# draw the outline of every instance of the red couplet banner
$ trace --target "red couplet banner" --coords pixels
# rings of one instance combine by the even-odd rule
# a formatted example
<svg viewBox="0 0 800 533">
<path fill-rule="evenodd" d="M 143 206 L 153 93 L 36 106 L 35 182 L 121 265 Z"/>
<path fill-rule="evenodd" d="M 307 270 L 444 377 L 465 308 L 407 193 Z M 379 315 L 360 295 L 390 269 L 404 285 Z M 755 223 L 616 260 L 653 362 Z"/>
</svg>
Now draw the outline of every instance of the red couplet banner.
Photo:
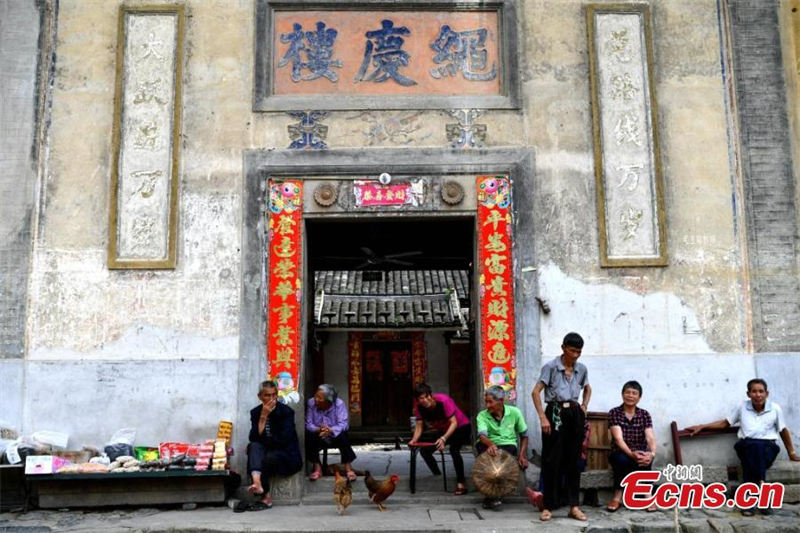
<svg viewBox="0 0 800 533">
<path fill-rule="evenodd" d="M 268 262 L 267 341 L 267 375 L 278 383 L 280 397 L 289 403 L 297 403 L 300 399 L 297 390 L 301 358 L 300 349 L 300 328 L 302 288 L 301 274 L 302 244 L 302 197 L 303 185 L 301 181 L 271 181 L 269 185 L 268 239 Z"/>
<path fill-rule="evenodd" d="M 426 348 L 424 336 L 424 332 L 414 332 L 412 335 L 412 378 L 414 386 L 427 381 L 427 365 Z"/>
<path fill-rule="evenodd" d="M 349 339 L 349 361 L 348 366 L 349 374 L 349 409 L 351 413 L 360 413 L 362 402 L 362 334 L 359 332 L 350 332 Z"/>
<path fill-rule="evenodd" d="M 507 391 L 511 400 L 515 399 L 516 367 L 513 274 L 511 247 L 512 220 L 511 215 L 511 182 L 507 176 L 478 176 L 477 181 L 478 217 L 479 285 L 481 342 L 481 353 L 485 387 L 499 385 Z"/>
</svg>

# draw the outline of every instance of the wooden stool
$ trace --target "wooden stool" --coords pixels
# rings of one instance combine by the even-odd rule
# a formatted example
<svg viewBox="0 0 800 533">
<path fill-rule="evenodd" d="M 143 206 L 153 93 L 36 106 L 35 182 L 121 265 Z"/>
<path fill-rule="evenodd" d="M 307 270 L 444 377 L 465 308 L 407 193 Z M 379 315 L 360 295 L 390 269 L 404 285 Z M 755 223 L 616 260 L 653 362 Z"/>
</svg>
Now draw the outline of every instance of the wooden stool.
<svg viewBox="0 0 800 533">
<path fill-rule="evenodd" d="M 411 495 L 415 493 L 416 485 L 416 459 L 420 448 L 426 447 L 435 446 L 435 443 L 425 442 L 418 442 L 414 444 L 409 444 L 410 456 L 410 470 L 409 475 L 410 491 Z M 447 492 L 447 480 L 444 451 L 443 449 L 439 451 L 441 462 L 441 466 L 444 489 Z"/>
</svg>

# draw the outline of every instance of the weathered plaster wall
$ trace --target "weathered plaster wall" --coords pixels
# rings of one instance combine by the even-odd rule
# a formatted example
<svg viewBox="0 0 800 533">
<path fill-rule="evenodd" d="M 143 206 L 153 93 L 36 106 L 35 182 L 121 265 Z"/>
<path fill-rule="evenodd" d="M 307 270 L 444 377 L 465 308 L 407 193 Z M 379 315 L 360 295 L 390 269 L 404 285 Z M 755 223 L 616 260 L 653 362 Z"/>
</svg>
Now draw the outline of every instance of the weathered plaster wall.
<svg viewBox="0 0 800 533">
<path fill-rule="evenodd" d="M 0 381 L 3 385 L 2 401 L 0 401 L 0 426 L 13 428 L 18 431 L 22 430 L 23 407 L 23 391 L 25 383 L 24 377 L 26 361 L 17 358 L 0 361 Z"/>
<path fill-rule="evenodd" d="M 614 297 L 621 294 L 642 295 L 637 313 L 644 319 L 643 330 L 681 322 L 683 316 L 695 314 L 697 335 L 670 336 L 670 342 L 636 342 L 636 349 L 648 353 L 742 350 L 743 318 L 739 297 L 739 264 L 735 239 L 722 74 L 720 69 L 717 13 L 715 0 L 694 0 L 687 2 L 651 2 L 655 53 L 653 72 L 659 115 L 664 177 L 669 268 L 599 269 L 588 77 L 588 58 L 582 1 L 525 2 L 523 79 L 526 102 L 525 140 L 536 150 L 535 202 L 533 208 L 539 229 L 533 237 L 542 277 L 540 288 L 552 295 L 573 288 L 571 279 L 585 285 L 567 301 L 556 297 L 551 315 L 542 317 L 542 341 L 546 346 L 548 331 L 558 337 L 570 329 L 605 331 L 618 326 L 613 319 L 620 313 L 632 314 L 628 305 L 618 307 Z M 611 341 L 610 335 L 595 347 L 607 353 L 616 353 L 623 339 Z M 570 315 L 578 307 L 586 307 L 591 320 L 576 326 Z M 555 266 L 561 274 L 558 283 L 551 274 Z M 610 304 L 604 309 L 598 307 L 603 300 Z"/>
<path fill-rule="evenodd" d="M 118 3 L 95 0 L 59 1 L 56 75 L 52 96 L 52 127 L 41 214 L 41 239 L 36 243 L 30 284 L 29 357 L 25 397 L 25 430 L 58 421 L 45 413 L 69 393 L 88 386 L 78 405 L 95 396 L 105 402 L 130 391 L 132 376 L 109 388 L 95 382 L 100 368 L 120 368 L 140 375 L 140 384 L 156 381 L 159 371 L 175 380 L 174 388 L 137 389 L 153 396 L 153 407 L 130 400 L 120 421 L 152 428 L 153 435 L 170 427 L 148 422 L 171 408 L 170 401 L 187 402 L 214 393 L 217 404 L 202 404 L 209 414 L 196 424 L 171 417 L 176 437 L 201 438 L 197 429 L 227 409 L 239 386 L 239 405 L 248 404 L 263 361 L 254 338 L 239 342 L 241 301 L 259 294 L 258 275 L 241 282 L 244 274 L 261 268 L 242 264 L 243 184 L 243 155 L 246 150 L 284 148 L 290 143 L 285 127 L 296 120 L 282 114 L 253 114 L 253 1 L 187 0 L 177 268 L 173 271 L 107 271 L 106 256 Z M 533 202 L 517 205 L 521 216 L 535 219 L 533 233 L 514 236 L 538 270 L 517 283 L 521 290 L 543 293 L 553 311 L 540 319 L 542 360 L 556 354 L 562 334 L 573 328 L 586 332 L 591 366 L 596 397 L 592 409 L 611 407 L 621 384 L 618 376 L 633 364 L 655 378 L 646 384 L 645 404 L 659 420 L 688 417 L 693 408 L 676 401 L 655 409 L 649 403 L 684 385 L 700 390 L 698 375 L 711 373 L 706 382 L 730 371 L 743 380 L 754 372 L 736 353 L 743 351 L 743 314 L 730 173 L 716 0 L 652 1 L 655 48 L 654 76 L 660 115 L 670 267 L 600 270 L 597 238 L 586 32 L 583 0 L 525 0 L 518 3 L 523 111 L 491 111 L 478 119 L 488 127 L 487 145 L 528 147 L 534 152 Z M 329 148 L 446 147 L 445 124 L 455 121 L 441 111 L 335 112 L 327 119 Z M 535 356 L 520 362 L 520 397 L 531 425 L 529 392 L 542 361 Z M 245 369 L 230 370 L 246 344 L 253 347 Z M 223 368 L 224 385 L 204 389 L 218 368 Z M 679 375 L 667 385 L 654 377 L 676 368 Z M 178 370 L 196 363 L 202 371 L 191 379 Z M 105 434 L 117 421 L 108 416 L 96 433 Z M 702 397 L 709 402 L 723 396 L 720 388 Z M 78 421 L 79 417 L 59 406 L 61 417 Z M 239 438 L 246 415 L 235 413 Z M 739 397 L 740 383 L 723 395 Z M 64 385 L 51 374 L 66 371 Z"/>
<path fill-rule="evenodd" d="M 26 291 L 30 265 L 32 216 L 38 155 L 36 139 L 37 129 L 37 66 L 39 57 L 40 5 L 34 0 L 15 1 L 3 0 L 0 4 L 0 116 L 0 207 L 0 310 L 0 358 L 18 358 L 24 356 L 25 347 Z"/>
<path fill-rule="evenodd" d="M 24 393 L 23 426 L 26 434 L 40 430 L 61 431 L 70 434 L 69 449 L 78 449 L 85 444 L 102 446 L 116 430 L 126 427 L 136 427 L 136 444 L 153 446 L 164 440 L 200 442 L 216 436 L 219 420 L 232 420 L 235 424 L 247 422 L 236 413 L 235 394 L 237 384 L 236 361 L 191 361 L 169 360 L 122 362 L 100 361 L 63 361 L 31 362 L 27 363 Z"/>
<path fill-rule="evenodd" d="M 746 212 L 750 266 L 753 274 L 754 337 L 757 351 L 795 351 L 800 349 L 800 334 L 794 326 L 800 318 L 800 279 L 798 275 L 798 237 L 796 197 L 797 189 L 792 160 L 791 132 L 786 93 L 793 84 L 786 84 L 779 20 L 780 0 L 730 0 L 733 24 L 733 53 L 737 90 L 737 102 L 742 133 L 742 168 L 744 188 L 747 199 Z"/>
<path fill-rule="evenodd" d="M 249 3 L 190 2 L 186 34 L 187 49 L 184 82 L 184 123 L 181 143 L 181 167 L 178 266 L 174 271 L 107 271 L 106 264 L 111 137 L 116 56 L 117 4 L 98 1 L 61 1 L 58 18 L 63 31 L 59 35 L 52 115 L 53 124 L 42 232 L 34 258 L 31 288 L 30 357 L 35 359 L 88 358 L 238 358 L 241 214 L 241 149 L 247 145 L 251 79 L 250 70 L 252 7 Z M 223 33 L 231 39 L 217 39 Z"/>
<path fill-rule="evenodd" d="M 797 399 L 797 394 L 800 389 L 800 354 L 772 353 L 774 354 L 764 353 L 755 356 L 756 374 L 767 381 L 771 400 L 775 401 L 782 407 L 787 424 L 792 434 L 793 442 L 796 448 L 800 439 L 800 406 Z"/>
<path fill-rule="evenodd" d="M 53 124 L 43 238 L 35 255 L 31 296 L 30 349 L 32 358 L 106 357 L 237 357 L 234 340 L 238 328 L 241 162 L 244 148 L 288 146 L 285 127 L 294 120 L 282 114 L 252 114 L 252 2 L 187 2 L 178 268 L 173 272 L 108 272 L 105 268 L 110 137 L 113 99 L 117 9 L 109 3 L 67 1 L 60 3 L 58 57 L 53 102 Z M 517 236 L 534 248 L 541 269 L 549 265 L 593 290 L 576 294 L 577 305 L 593 296 L 610 301 L 616 286 L 635 293 L 673 295 L 676 305 L 665 306 L 663 298 L 641 298 L 642 314 L 649 323 L 681 323 L 682 317 L 694 314 L 697 321 L 686 326 L 701 333 L 671 337 L 669 343 L 638 343 L 645 353 L 741 350 L 742 314 L 737 296 L 739 260 L 736 256 L 715 0 L 693 0 L 687 3 L 653 2 L 653 21 L 656 50 L 655 79 L 660 108 L 665 173 L 670 268 L 600 270 L 598 262 L 586 33 L 582 1 L 526 1 L 519 4 L 524 112 L 491 111 L 479 120 L 488 124 L 488 145 L 528 145 L 537 155 L 534 204 L 526 207 L 537 219 L 535 236 Z M 437 111 L 419 112 L 339 112 L 328 118 L 330 148 L 372 146 L 446 146 L 445 124 L 454 120 Z M 614 309 L 613 303 L 591 329 L 604 330 Z M 562 316 L 569 309 L 554 301 L 552 318 Z M 554 321 L 548 328 L 558 335 L 563 323 Z M 542 281 L 542 291 L 554 288 L 552 279 Z M 147 346 L 151 330 L 158 340 Z"/>
</svg>

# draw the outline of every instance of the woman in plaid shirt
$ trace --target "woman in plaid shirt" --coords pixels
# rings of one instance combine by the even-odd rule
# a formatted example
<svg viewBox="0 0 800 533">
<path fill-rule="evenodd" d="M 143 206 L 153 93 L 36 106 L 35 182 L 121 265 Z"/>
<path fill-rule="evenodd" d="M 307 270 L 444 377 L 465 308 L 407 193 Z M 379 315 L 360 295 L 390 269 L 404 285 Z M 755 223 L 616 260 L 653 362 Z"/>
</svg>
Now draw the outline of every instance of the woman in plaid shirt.
<svg viewBox="0 0 800 533">
<path fill-rule="evenodd" d="M 614 497 L 607 505 L 607 510 L 614 513 L 619 507 L 622 494 L 621 487 L 621 482 L 627 474 L 639 470 L 647 470 L 651 468 L 657 446 L 650 415 L 646 410 L 636 407 L 642 396 L 642 386 L 636 381 L 628 381 L 623 385 L 622 392 L 623 404 L 610 410 L 609 415 L 609 424 L 612 437 L 612 446 L 609 455 L 609 462 L 613 468 L 615 490 Z M 648 511 L 656 509 L 652 507 Z"/>
</svg>

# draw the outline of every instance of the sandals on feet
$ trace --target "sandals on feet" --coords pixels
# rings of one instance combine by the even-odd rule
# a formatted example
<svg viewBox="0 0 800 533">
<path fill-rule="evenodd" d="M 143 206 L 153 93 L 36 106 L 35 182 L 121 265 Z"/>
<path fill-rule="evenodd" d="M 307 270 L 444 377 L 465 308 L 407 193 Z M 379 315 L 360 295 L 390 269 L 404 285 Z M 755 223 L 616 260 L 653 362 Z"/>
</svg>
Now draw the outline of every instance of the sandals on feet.
<svg viewBox="0 0 800 533">
<path fill-rule="evenodd" d="M 586 516 L 583 512 L 578 509 L 573 509 L 568 513 L 568 517 L 580 521 L 586 521 L 588 520 Z"/>
<path fill-rule="evenodd" d="M 540 521 L 550 521 L 552 517 L 552 515 L 551 511 L 547 510 L 543 510 L 540 515 Z"/>
<path fill-rule="evenodd" d="M 467 494 L 468 490 L 466 487 L 457 487 L 455 491 L 454 490 L 454 495 L 458 496 L 462 495 Z"/>
<path fill-rule="evenodd" d="M 352 470 L 348 470 L 346 473 L 347 480 L 354 481 L 357 479 L 357 474 Z"/>
<path fill-rule="evenodd" d="M 249 505 L 246 511 L 260 511 L 272 508 L 273 505 L 272 502 L 266 503 L 262 501 L 256 501 Z"/>
<path fill-rule="evenodd" d="M 307 478 L 311 481 L 316 481 L 322 477 L 322 472 L 320 471 L 313 471 Z"/>
<path fill-rule="evenodd" d="M 613 499 L 607 504 L 606 509 L 609 512 L 614 512 L 618 510 L 620 506 L 620 501 L 615 499 Z"/>
<path fill-rule="evenodd" d="M 259 511 L 269 509 L 273 506 L 272 502 L 268 503 L 261 501 L 251 502 L 246 500 L 242 500 L 237 503 L 233 509 L 233 512 L 238 513 L 242 513 L 246 511 Z"/>
</svg>

